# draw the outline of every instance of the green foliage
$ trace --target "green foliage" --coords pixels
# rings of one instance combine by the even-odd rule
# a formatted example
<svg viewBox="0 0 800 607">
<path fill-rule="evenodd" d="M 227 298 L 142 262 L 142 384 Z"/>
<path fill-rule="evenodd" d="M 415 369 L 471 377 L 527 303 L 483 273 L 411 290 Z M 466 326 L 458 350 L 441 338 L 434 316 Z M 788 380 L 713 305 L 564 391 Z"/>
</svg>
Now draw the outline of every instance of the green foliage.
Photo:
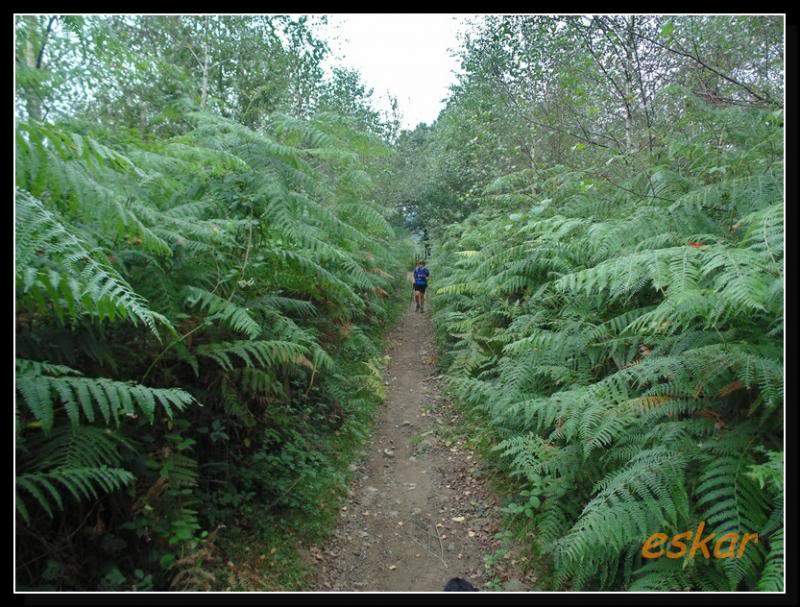
<svg viewBox="0 0 800 607">
<path fill-rule="evenodd" d="M 91 245 L 69 232 L 55 214 L 47 210 L 41 202 L 25 191 L 18 190 L 16 198 L 17 240 L 17 283 L 20 302 L 40 312 L 46 312 L 49 301 L 54 300 L 64 303 L 54 308 L 55 315 L 60 321 L 86 314 L 95 316 L 100 320 L 121 318 L 143 323 L 157 335 L 156 321 L 167 322 L 163 316 L 151 310 L 144 299 L 135 292 L 108 262 L 98 258 Z"/>
<path fill-rule="evenodd" d="M 53 517 L 52 502 L 56 504 L 61 511 L 65 508 L 57 488 L 59 484 L 69 491 L 76 500 L 98 498 L 99 496 L 97 489 L 107 493 L 111 492 L 131 482 L 134 478 L 132 474 L 125 470 L 109 468 L 105 466 L 88 468 L 69 467 L 64 469 L 52 470 L 45 473 L 34 473 L 17 475 L 16 481 L 18 488 L 24 489 L 31 494 L 52 519 Z M 31 523 L 27 508 L 18 491 L 16 503 L 18 512 L 22 515 L 26 523 Z"/>
<path fill-rule="evenodd" d="M 783 109 L 783 22 L 778 16 L 488 16 L 476 21 L 458 51 L 462 69 L 438 120 L 399 134 L 396 101 L 390 116 L 376 111 L 357 72 L 336 66 L 328 79 L 322 67 L 329 50 L 305 16 L 18 16 L 16 18 L 16 193 L 15 197 L 17 585 L 36 590 L 211 590 L 218 584 L 215 541 L 246 537 L 275 545 L 291 574 L 277 577 L 293 588 L 299 584 L 294 542 L 320 538 L 332 523 L 346 482 L 347 459 L 365 439 L 371 413 L 383 397 L 379 338 L 398 311 L 400 281 L 413 250 L 394 227 L 403 224 L 433 239 L 434 309 L 442 361 L 455 396 L 487 430 L 515 493 L 505 507 L 552 569 L 553 587 L 581 589 L 782 591 L 783 585 Z M 643 560 L 641 542 L 655 530 L 671 534 L 695 528 L 701 519 L 717 532 L 758 532 L 763 539 L 738 560 Z"/>
<path fill-rule="evenodd" d="M 112 418 L 118 428 L 121 414 L 137 417 L 137 409 L 145 414 L 149 421 L 153 422 L 157 404 L 161 406 L 169 417 L 173 416 L 173 407 L 180 411 L 194 402 L 194 398 L 182 389 L 156 389 L 100 378 L 96 379 L 80 377 L 81 373 L 68 367 L 45 365 L 31 361 L 17 359 L 17 378 L 16 385 L 27 407 L 45 432 L 52 430 L 56 416 L 56 403 L 61 404 L 74 429 L 79 426 L 81 411 L 88 422 L 95 422 L 95 412 L 99 410 L 105 423 L 109 424 Z"/>
<path fill-rule="evenodd" d="M 156 587 L 206 587 L 210 579 L 196 574 L 203 529 L 229 521 L 233 508 L 256 502 L 268 504 L 262 517 L 288 511 L 313 517 L 317 501 L 336 476 L 318 485 L 315 471 L 339 460 L 324 446 L 348 418 L 359 418 L 377 396 L 364 394 L 359 382 L 369 387 L 360 361 L 375 357 L 373 342 L 390 316 L 404 246 L 374 200 L 366 162 L 384 146 L 373 137 L 359 135 L 328 114 L 311 121 L 276 116 L 274 130 L 256 131 L 219 116 L 197 112 L 185 116 L 195 129 L 183 135 L 152 143 L 127 140 L 65 124 L 21 123 L 18 134 L 17 181 L 17 507 L 24 534 L 40 526 L 40 517 L 64 521 L 47 533 L 45 544 L 20 543 L 20 558 L 46 564 L 38 554 L 56 555 L 85 507 L 88 517 L 103 503 L 114 504 L 113 544 L 98 546 L 87 540 L 82 549 L 108 556 L 117 568 L 99 564 L 70 581 L 66 571 L 58 578 L 63 587 L 117 588 L 146 583 Z M 73 515 L 66 505 L 67 493 L 80 503 Z M 36 584 L 36 574 L 27 571 L 27 583 Z M 117 546 L 130 546 L 128 558 Z"/>
<path fill-rule="evenodd" d="M 435 263 L 434 316 L 451 387 L 459 402 L 479 412 L 492 425 L 501 464 L 507 466 L 518 492 L 506 513 L 528 520 L 534 539 L 531 550 L 552 560 L 555 588 L 657 590 L 774 590 L 782 587 L 782 537 L 783 293 L 783 201 L 780 163 L 765 171 L 745 139 L 729 155 L 737 170 L 707 183 L 703 167 L 681 168 L 679 159 L 646 169 L 648 178 L 661 180 L 665 200 L 636 197 L 638 175 L 622 182 L 623 191 L 607 184 L 576 195 L 568 180 L 538 181 L 534 207 L 510 215 L 502 200 L 446 230 Z M 696 528 L 701 519 L 713 533 L 758 533 L 769 540 L 748 546 L 742 558 L 647 561 L 640 555 L 645 538 L 658 531 L 671 535 Z M 535 174 L 522 172 L 490 183 L 487 193 L 525 187 Z M 761 111 L 736 114 L 737 128 L 745 131 L 764 117 Z M 703 116 L 706 125 L 733 119 L 729 112 Z"/>
<path fill-rule="evenodd" d="M 236 332 L 244 335 L 251 339 L 256 339 L 261 332 L 261 325 L 253 319 L 247 309 L 241 307 L 231 303 L 205 290 L 190 286 L 186 288 L 187 294 L 187 305 L 201 308 L 209 314 L 207 321 L 219 320 Z"/>
</svg>

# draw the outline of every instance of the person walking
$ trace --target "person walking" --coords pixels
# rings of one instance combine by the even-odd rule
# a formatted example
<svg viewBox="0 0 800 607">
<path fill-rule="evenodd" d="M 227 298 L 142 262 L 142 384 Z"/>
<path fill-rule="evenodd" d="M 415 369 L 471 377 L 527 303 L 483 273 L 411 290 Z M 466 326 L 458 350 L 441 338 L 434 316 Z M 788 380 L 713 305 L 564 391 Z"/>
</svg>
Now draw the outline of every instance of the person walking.
<svg viewBox="0 0 800 607">
<path fill-rule="evenodd" d="M 425 260 L 419 260 L 417 266 L 414 270 L 414 283 L 413 287 L 416 305 L 415 311 L 424 312 L 424 295 L 428 282 L 430 279 L 430 271 L 425 266 Z"/>
</svg>

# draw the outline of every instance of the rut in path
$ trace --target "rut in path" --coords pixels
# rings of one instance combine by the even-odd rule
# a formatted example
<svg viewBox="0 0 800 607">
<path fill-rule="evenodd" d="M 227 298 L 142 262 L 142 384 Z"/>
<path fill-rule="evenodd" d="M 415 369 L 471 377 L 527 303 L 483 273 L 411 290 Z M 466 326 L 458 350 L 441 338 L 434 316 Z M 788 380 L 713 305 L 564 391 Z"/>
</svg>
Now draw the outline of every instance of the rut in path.
<svg viewBox="0 0 800 607">
<path fill-rule="evenodd" d="M 477 464 L 475 456 L 447 439 L 447 429 L 455 419 L 452 409 L 443 402 L 435 373 L 435 346 L 430 312 L 418 313 L 411 306 L 390 336 L 390 363 L 386 372 L 387 398 L 378 417 L 365 459 L 358 468 L 349 503 L 342 509 L 335 537 L 322 552 L 316 584 L 318 590 L 390 591 L 441 591 L 450 577 L 465 577 L 480 587 L 484 575 L 483 558 L 490 549 L 497 526 L 494 516 L 496 505 L 480 481 L 473 477 Z"/>
</svg>

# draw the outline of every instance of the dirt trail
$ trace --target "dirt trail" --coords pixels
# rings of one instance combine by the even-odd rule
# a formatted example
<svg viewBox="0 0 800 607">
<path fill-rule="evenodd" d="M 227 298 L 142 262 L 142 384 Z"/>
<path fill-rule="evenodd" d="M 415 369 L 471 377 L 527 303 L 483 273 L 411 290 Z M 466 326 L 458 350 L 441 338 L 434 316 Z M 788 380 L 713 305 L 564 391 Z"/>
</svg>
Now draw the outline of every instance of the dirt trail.
<svg viewBox="0 0 800 607">
<path fill-rule="evenodd" d="M 498 529 L 494 515 L 496 503 L 477 477 L 477 458 L 447 434 L 457 415 L 441 396 L 435 366 L 435 346 L 430 311 L 415 313 L 412 304 L 390 336 L 390 363 L 386 372 L 387 397 L 366 450 L 364 461 L 358 465 L 349 503 L 342 509 L 334 539 L 318 553 L 319 569 L 316 584 L 318 590 L 389 591 L 441 591 L 449 577 L 465 577 L 479 587 L 484 580 L 484 556 L 498 543 L 492 538 Z"/>
</svg>

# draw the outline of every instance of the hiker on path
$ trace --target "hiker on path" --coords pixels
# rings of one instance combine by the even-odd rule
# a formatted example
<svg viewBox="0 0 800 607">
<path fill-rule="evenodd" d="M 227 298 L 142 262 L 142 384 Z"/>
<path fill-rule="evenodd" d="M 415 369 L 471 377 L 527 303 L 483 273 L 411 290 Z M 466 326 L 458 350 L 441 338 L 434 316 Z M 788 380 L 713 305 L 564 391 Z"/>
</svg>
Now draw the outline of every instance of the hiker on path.
<svg viewBox="0 0 800 607">
<path fill-rule="evenodd" d="M 425 266 L 425 260 L 419 260 L 417 266 L 414 270 L 414 283 L 413 287 L 415 300 L 416 304 L 415 311 L 424 312 L 424 295 L 430 275 L 430 271 Z"/>
</svg>

